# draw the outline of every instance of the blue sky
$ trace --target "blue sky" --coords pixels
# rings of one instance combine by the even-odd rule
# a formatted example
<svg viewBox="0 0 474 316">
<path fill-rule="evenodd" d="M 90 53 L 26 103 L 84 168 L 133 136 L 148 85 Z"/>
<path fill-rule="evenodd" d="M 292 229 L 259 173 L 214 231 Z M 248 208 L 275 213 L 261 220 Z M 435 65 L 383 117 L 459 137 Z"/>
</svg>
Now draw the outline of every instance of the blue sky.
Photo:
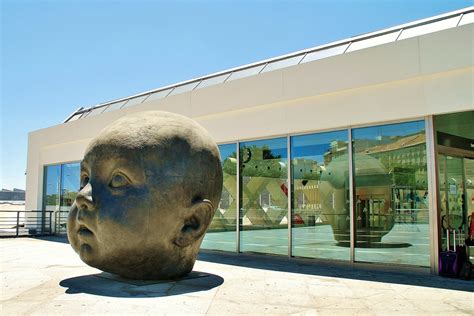
<svg viewBox="0 0 474 316">
<path fill-rule="evenodd" d="M 470 6 L 473 2 L 458 0 L 390 0 L 264 1 L 41 1 L 1 0 L 1 110 L 0 114 L 1 140 L 0 188 L 25 188 L 25 178 L 28 132 L 58 124 L 79 106 L 88 106 L 245 64 L 427 17 Z"/>
</svg>

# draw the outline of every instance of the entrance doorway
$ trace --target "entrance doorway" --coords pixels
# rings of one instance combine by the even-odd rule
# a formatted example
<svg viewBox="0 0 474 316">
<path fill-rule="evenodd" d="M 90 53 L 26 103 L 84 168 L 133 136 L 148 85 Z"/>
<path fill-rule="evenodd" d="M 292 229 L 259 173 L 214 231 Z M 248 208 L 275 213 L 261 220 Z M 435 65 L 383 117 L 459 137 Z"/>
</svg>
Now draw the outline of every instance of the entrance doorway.
<svg viewBox="0 0 474 316">
<path fill-rule="evenodd" d="M 469 217 L 474 211 L 474 159 L 467 157 L 459 157 L 442 154 L 438 154 L 439 178 L 440 218 L 443 240 L 443 248 L 446 247 L 446 229 L 456 230 L 457 236 L 456 243 L 465 238 L 467 233 L 467 229 L 469 225 Z"/>
<path fill-rule="evenodd" d="M 470 217 L 474 212 L 474 124 L 474 110 L 469 112 L 457 113 L 442 115 L 435 117 L 437 145 L 438 185 L 439 199 L 438 203 L 439 209 L 439 220 L 442 240 L 440 245 L 441 249 L 446 249 L 447 245 L 447 229 L 451 230 L 451 234 L 449 239 L 450 245 L 454 244 L 453 235 L 452 230 L 456 231 L 456 245 L 463 241 L 467 236 L 470 219 Z"/>
</svg>

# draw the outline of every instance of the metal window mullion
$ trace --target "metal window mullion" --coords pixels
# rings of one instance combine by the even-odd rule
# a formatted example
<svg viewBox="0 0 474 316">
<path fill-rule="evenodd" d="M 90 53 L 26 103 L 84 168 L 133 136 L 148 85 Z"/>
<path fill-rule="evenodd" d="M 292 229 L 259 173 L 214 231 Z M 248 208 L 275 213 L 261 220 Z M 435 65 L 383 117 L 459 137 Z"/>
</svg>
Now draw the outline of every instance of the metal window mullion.
<svg viewBox="0 0 474 316">
<path fill-rule="evenodd" d="M 462 13 L 459 18 L 458 22 L 456 23 L 456 27 L 458 27 L 464 15 L 464 13 Z"/>
<path fill-rule="evenodd" d="M 57 213 L 59 213 L 61 209 L 62 190 L 62 180 L 63 168 L 63 164 L 59 164 L 59 179 L 58 183 L 59 189 L 59 195 L 58 193 L 59 201 L 58 208 L 56 209 Z M 57 226 L 61 224 L 56 221 L 55 222 L 55 233 L 57 233 L 56 229 L 59 227 Z M 59 229 L 58 228 L 60 234 L 60 227 Z M 41 228 L 44 229 L 44 226 Z"/>
<path fill-rule="evenodd" d="M 119 109 L 121 109 L 125 107 L 125 105 L 132 99 L 129 99 L 127 100 L 121 105 Z M 105 108 L 103 112 L 100 113 L 106 112 L 105 111 L 108 107 L 106 109 Z"/>
<path fill-rule="evenodd" d="M 230 74 L 229 72 L 222 83 L 225 83 L 229 78 L 232 74 L 232 72 L 230 72 Z M 219 84 L 218 82 L 217 84 Z"/>
<path fill-rule="evenodd" d="M 348 50 L 350 46 L 351 46 L 353 42 L 351 41 L 345 49 L 341 54 L 345 54 Z"/>
<path fill-rule="evenodd" d="M 42 170 L 42 175 L 40 170 L 40 176 L 42 176 L 42 183 L 43 183 L 41 197 L 41 211 L 40 218 L 36 217 L 36 224 L 40 226 L 43 221 L 45 216 L 46 210 L 46 200 L 45 196 L 47 191 L 46 189 L 47 183 L 47 166 L 43 165 Z M 39 206 L 39 203 L 36 203 L 37 207 Z"/>
<path fill-rule="evenodd" d="M 401 29 L 400 29 L 396 38 L 394 42 L 398 41 L 399 38 L 404 30 L 403 28 Z"/>
<path fill-rule="evenodd" d="M 146 102 L 146 101 L 152 94 L 151 93 L 147 95 L 146 96 L 142 102 L 139 104 Z"/>
<path fill-rule="evenodd" d="M 165 95 L 164 95 L 162 99 L 163 99 L 169 96 L 176 88 L 176 86 L 175 86 L 171 88 L 169 92 Z"/>
<path fill-rule="evenodd" d="M 304 53 L 302 57 L 298 63 L 296 64 L 299 65 L 301 63 L 308 54 L 308 52 L 307 52 L 305 53 Z"/>
<path fill-rule="evenodd" d="M 234 71 L 230 72 L 228 76 L 227 76 L 223 82 L 223 83 L 227 82 L 227 81 L 231 76 L 234 72 L 232 72 Z"/>
<path fill-rule="evenodd" d="M 352 134 L 352 129 L 350 126 L 348 129 L 348 149 L 349 171 L 349 197 L 350 201 L 349 205 L 350 227 L 350 261 L 353 265 L 355 261 L 355 240 L 356 236 L 355 227 L 355 215 L 354 194 L 355 188 L 354 183 L 354 179 L 355 175 L 354 173 L 353 152 L 353 148 L 352 143 L 353 145 Z"/>
<path fill-rule="evenodd" d="M 287 193 L 288 209 L 287 215 L 288 229 L 288 257 L 291 258 L 292 256 L 292 174 L 291 145 L 291 138 L 289 134 L 287 136 L 287 189 L 288 195 Z"/>
<path fill-rule="evenodd" d="M 236 142 L 236 154 L 237 164 L 236 169 L 237 167 L 236 174 L 236 189 L 237 187 L 236 193 L 236 197 L 237 201 L 236 206 L 237 207 L 236 214 L 236 252 L 239 253 L 240 251 L 240 211 L 241 207 L 240 190 L 240 142 Z"/>
<path fill-rule="evenodd" d="M 190 91 L 195 91 L 193 90 L 197 89 L 197 87 L 203 82 L 202 78 L 197 84 L 194 88 L 193 86 L 193 89 Z"/>
<path fill-rule="evenodd" d="M 437 150 L 436 147 L 435 126 L 433 116 L 429 116 L 425 118 L 426 144 L 427 165 L 428 183 L 429 213 L 429 228 L 430 250 L 430 272 L 433 274 L 438 274 L 438 261 L 440 240 L 441 236 L 439 227 L 439 220 L 440 210 L 438 206 L 438 173 L 436 167 L 437 163 L 436 154 Z"/>
</svg>

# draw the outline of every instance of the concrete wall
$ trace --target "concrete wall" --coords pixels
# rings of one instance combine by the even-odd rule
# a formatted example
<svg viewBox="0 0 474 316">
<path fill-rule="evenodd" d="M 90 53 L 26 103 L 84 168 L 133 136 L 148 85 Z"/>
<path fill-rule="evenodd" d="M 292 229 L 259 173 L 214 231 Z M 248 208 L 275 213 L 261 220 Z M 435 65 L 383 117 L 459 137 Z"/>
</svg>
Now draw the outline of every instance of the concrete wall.
<svg viewBox="0 0 474 316">
<path fill-rule="evenodd" d="M 43 165 L 81 160 L 88 142 L 104 127 L 118 118 L 132 112 L 151 110 L 171 111 L 192 117 L 208 129 L 218 143 L 313 131 L 318 131 L 417 118 L 435 114 L 473 110 L 473 24 L 442 31 L 310 62 L 172 96 L 120 110 L 113 111 L 29 133 L 26 193 L 26 209 L 41 209 Z"/>
</svg>

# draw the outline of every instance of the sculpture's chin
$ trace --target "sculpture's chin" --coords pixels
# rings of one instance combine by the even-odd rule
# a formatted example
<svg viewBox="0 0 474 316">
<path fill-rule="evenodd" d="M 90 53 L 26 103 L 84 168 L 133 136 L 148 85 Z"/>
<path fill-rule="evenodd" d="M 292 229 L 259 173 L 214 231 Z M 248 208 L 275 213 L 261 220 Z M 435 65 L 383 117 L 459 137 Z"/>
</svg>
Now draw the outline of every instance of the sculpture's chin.
<svg viewBox="0 0 474 316">
<path fill-rule="evenodd" d="M 81 244 L 78 252 L 81 260 L 87 264 L 93 266 L 94 266 L 94 258 L 95 256 L 93 248 L 88 244 Z"/>
</svg>

